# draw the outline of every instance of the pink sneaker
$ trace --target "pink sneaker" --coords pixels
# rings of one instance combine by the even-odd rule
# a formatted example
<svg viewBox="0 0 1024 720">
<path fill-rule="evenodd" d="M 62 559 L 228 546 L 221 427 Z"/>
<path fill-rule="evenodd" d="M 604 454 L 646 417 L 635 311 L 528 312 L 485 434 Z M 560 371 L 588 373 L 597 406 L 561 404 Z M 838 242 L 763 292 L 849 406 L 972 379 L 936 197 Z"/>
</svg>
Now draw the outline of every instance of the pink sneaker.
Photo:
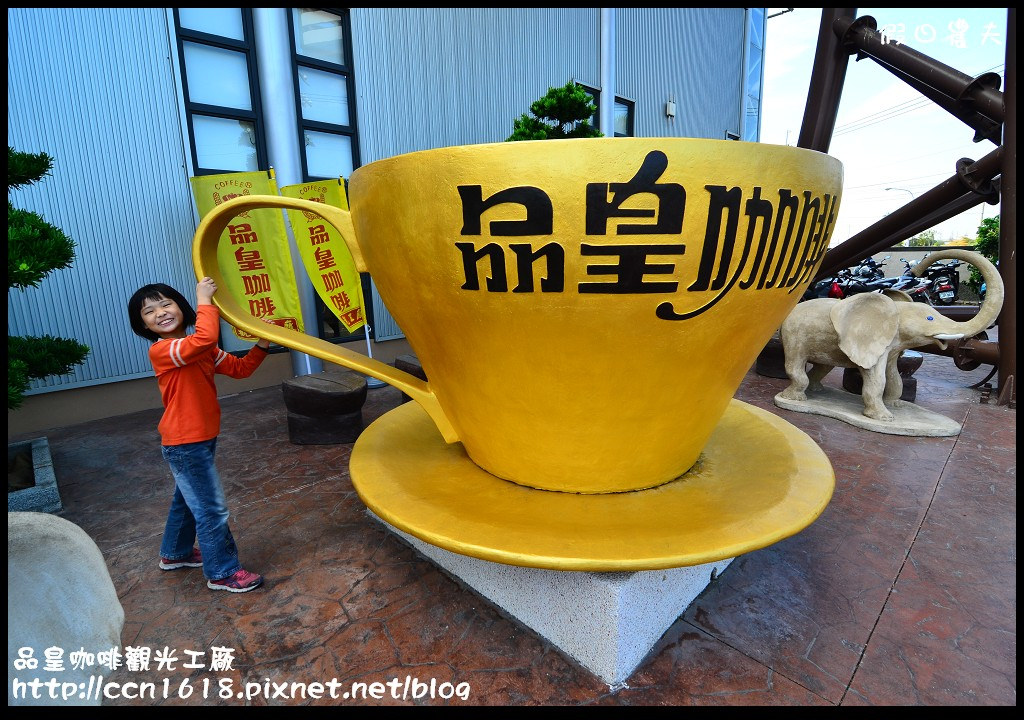
<svg viewBox="0 0 1024 720">
<path fill-rule="evenodd" d="M 179 560 L 172 560 L 162 557 L 160 559 L 159 566 L 161 570 L 167 571 L 187 567 L 202 567 L 203 564 L 201 552 L 198 548 L 193 548 L 192 553 L 188 556 Z"/>
<path fill-rule="evenodd" d="M 235 574 L 219 580 L 210 580 L 207 584 L 210 589 L 215 590 L 224 590 L 235 593 L 242 593 L 250 591 L 257 588 L 262 584 L 264 579 L 261 575 L 250 572 L 244 569 L 239 569 Z"/>
</svg>

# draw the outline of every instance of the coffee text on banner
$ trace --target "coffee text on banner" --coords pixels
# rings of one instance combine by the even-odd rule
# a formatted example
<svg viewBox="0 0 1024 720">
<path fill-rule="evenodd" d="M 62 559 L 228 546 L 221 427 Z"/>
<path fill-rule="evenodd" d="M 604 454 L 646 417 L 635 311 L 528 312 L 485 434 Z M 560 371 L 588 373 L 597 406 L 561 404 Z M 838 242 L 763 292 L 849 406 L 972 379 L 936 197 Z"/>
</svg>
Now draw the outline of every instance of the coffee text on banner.
<svg viewBox="0 0 1024 720">
<path fill-rule="evenodd" d="M 269 320 L 275 324 L 304 332 L 300 301 L 290 253 L 286 227 L 281 211 L 277 207 L 244 211 L 234 218 L 221 236 L 217 253 L 218 265 L 226 286 L 220 291 L 228 292 L 254 316 Z M 232 173 L 191 177 L 190 181 L 199 213 L 202 218 L 216 206 L 235 197 L 253 194 L 278 195 L 273 169 L 266 171 Z M 235 328 L 234 333 L 244 340 L 256 340 L 251 334 Z"/>
<path fill-rule="evenodd" d="M 325 305 L 334 313 L 350 333 L 365 324 L 360 277 L 350 253 L 338 230 L 312 212 L 287 210 L 298 249 L 311 282 Z M 347 210 L 348 206 L 342 178 L 336 180 L 316 181 L 286 186 L 279 189 L 282 196 L 324 203 Z"/>
</svg>

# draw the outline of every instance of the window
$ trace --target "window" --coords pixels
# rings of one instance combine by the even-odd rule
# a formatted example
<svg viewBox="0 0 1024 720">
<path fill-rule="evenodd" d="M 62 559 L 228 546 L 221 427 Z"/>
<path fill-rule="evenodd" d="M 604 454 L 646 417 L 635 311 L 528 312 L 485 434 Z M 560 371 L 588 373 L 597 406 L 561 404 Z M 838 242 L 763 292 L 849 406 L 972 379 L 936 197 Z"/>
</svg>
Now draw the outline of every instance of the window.
<svg viewBox="0 0 1024 720">
<path fill-rule="evenodd" d="M 613 137 L 630 137 L 634 135 L 634 102 L 616 95 L 613 107 Z M 581 83 L 577 83 L 592 96 L 594 104 L 600 107 L 600 90 L 587 86 Z M 600 127 L 600 110 L 589 120 L 593 126 L 608 136 L 610 134 Z"/>
<path fill-rule="evenodd" d="M 765 17 L 764 8 L 748 8 L 746 34 L 744 90 L 743 104 L 744 110 L 742 140 L 754 142 L 759 141 L 760 135 L 761 86 L 763 74 L 763 68 Z"/>
<path fill-rule="evenodd" d="M 292 49 L 295 68 L 295 82 L 301 153 L 305 180 L 348 178 L 359 163 L 355 127 L 354 88 L 351 69 L 350 43 L 346 41 L 350 34 L 348 13 L 308 8 L 292 8 L 290 13 Z"/>
<path fill-rule="evenodd" d="M 174 8 L 178 54 L 181 73 L 187 129 L 191 143 L 192 165 L 195 175 L 256 171 L 269 167 L 260 106 L 256 58 L 251 10 L 244 8 Z M 218 345 L 230 352 L 243 352 L 251 346 L 232 335 L 223 321 Z"/>
<path fill-rule="evenodd" d="M 198 175 L 265 170 L 270 167 L 264 118 L 276 119 L 278 113 L 294 114 L 298 129 L 293 148 L 300 160 L 301 181 L 347 178 L 360 163 L 356 123 L 349 14 L 347 9 L 287 8 L 236 8 L 174 8 L 173 12 L 184 98 L 185 122 L 191 146 L 193 173 Z M 284 75 L 290 75 L 295 97 L 294 109 L 262 106 L 257 52 L 255 26 L 262 20 L 261 33 L 274 32 L 273 41 L 289 44 L 292 66 L 276 65 Z M 319 322 L 307 332 L 332 341 L 364 340 L 364 330 L 349 334 L 314 292 L 315 311 Z M 362 276 L 366 317 L 372 321 L 373 313 L 369 275 Z M 280 77 L 262 79 L 267 93 L 280 86 Z M 236 350 L 226 344 L 234 338 L 222 332 L 225 349 Z"/>
<path fill-rule="evenodd" d="M 190 136 L 194 171 L 198 175 L 257 170 L 268 166 L 256 82 L 256 61 L 250 11 L 240 8 L 200 9 L 196 8 L 175 8 L 175 17 L 188 131 Z"/>
<path fill-rule="evenodd" d="M 347 10 L 330 10 L 306 8 L 291 8 L 289 17 L 296 97 L 296 114 L 299 130 L 299 143 L 304 181 L 348 177 L 359 164 L 356 129 L 349 18 Z M 349 334 L 317 295 L 315 301 L 319 335 L 324 339 L 340 341 L 363 339 L 365 335 L 363 328 Z M 363 276 L 364 313 L 369 323 L 372 318 L 371 293 L 368 274 Z"/>
</svg>

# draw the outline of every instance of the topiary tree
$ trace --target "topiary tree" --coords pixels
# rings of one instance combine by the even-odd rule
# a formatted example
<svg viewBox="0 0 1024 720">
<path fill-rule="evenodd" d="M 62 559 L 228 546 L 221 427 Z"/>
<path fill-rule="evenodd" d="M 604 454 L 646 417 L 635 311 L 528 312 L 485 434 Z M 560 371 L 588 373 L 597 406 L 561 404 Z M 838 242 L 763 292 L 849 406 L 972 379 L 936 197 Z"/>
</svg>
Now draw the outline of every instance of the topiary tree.
<svg viewBox="0 0 1024 720">
<path fill-rule="evenodd" d="M 49 174 L 54 160 L 47 154 L 18 152 L 9 146 L 8 181 L 8 287 L 23 290 L 28 287 L 38 287 L 40 282 L 54 270 L 70 267 L 74 259 L 74 242 L 59 228 L 45 221 L 39 214 L 14 207 L 10 200 L 11 191 L 36 182 Z M 83 362 L 89 351 L 88 347 L 75 340 L 46 336 L 8 336 L 8 409 L 20 407 L 31 380 L 66 374 Z"/>
<path fill-rule="evenodd" d="M 975 243 L 975 250 L 996 265 L 999 261 L 1000 239 L 1000 215 L 989 218 L 984 218 L 979 226 L 977 233 L 977 239 Z M 981 274 L 975 267 L 971 266 L 970 271 L 970 278 L 965 282 L 971 289 L 978 291 L 983 281 Z"/>
<path fill-rule="evenodd" d="M 582 86 L 571 81 L 561 88 L 549 88 L 545 95 L 531 104 L 530 109 L 532 115 L 524 114 L 514 121 L 512 134 L 505 141 L 511 141 L 598 137 L 605 136 L 588 122 L 598 109 L 590 96 Z"/>
</svg>

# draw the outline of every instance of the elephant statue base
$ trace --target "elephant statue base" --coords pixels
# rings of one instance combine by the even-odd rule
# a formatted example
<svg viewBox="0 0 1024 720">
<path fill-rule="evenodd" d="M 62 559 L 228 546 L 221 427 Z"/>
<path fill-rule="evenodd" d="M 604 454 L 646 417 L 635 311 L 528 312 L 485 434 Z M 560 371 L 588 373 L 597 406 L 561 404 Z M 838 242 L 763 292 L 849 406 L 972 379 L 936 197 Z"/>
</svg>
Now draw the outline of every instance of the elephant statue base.
<svg viewBox="0 0 1024 720">
<path fill-rule="evenodd" d="M 774 398 L 775 406 L 797 412 L 821 415 L 834 418 L 863 429 L 886 434 L 922 437 L 942 437 L 959 435 L 962 428 L 961 424 L 947 417 L 910 403 L 903 403 L 892 408 L 892 420 L 880 420 L 863 415 L 863 402 L 859 395 L 823 385 L 814 390 L 809 389 L 805 392 L 806 400 L 792 400 L 779 393 Z"/>
<path fill-rule="evenodd" d="M 947 341 L 969 338 L 982 332 L 997 320 L 1003 304 L 1004 288 L 996 267 L 978 253 L 957 249 L 949 249 L 930 254 L 912 270 L 918 277 L 935 261 L 948 258 L 962 259 L 978 268 L 988 286 L 986 298 L 975 317 L 965 322 L 951 320 L 929 305 L 914 302 L 903 292 L 865 293 L 841 299 L 823 298 L 799 302 L 781 326 L 779 332 L 785 355 L 785 371 L 791 382 L 789 386 L 775 397 L 775 404 L 785 409 L 834 417 L 862 428 L 882 433 L 918 436 L 944 436 L 960 434 L 960 424 L 900 399 L 904 387 L 897 366 L 898 357 L 907 349 L 935 344 L 945 349 Z M 863 379 L 861 396 L 825 387 L 821 381 L 834 367 L 857 368 Z"/>
</svg>

